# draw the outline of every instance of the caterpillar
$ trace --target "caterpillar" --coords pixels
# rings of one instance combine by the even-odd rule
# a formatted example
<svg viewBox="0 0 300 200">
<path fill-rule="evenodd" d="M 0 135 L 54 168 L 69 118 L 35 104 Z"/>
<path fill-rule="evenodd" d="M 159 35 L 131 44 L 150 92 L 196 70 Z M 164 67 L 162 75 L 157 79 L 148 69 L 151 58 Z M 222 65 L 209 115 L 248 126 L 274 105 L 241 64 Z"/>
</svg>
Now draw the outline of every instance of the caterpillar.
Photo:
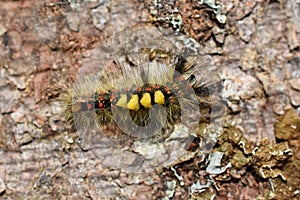
<svg viewBox="0 0 300 200">
<path fill-rule="evenodd" d="M 78 72 L 78 77 L 73 85 L 68 85 L 62 99 L 66 107 L 66 118 L 73 123 L 83 139 L 89 144 L 87 148 L 94 147 L 98 145 L 100 149 L 104 146 L 108 149 L 114 148 L 122 143 L 120 138 L 126 138 L 126 142 L 145 141 L 155 144 L 160 144 L 162 140 L 181 140 L 187 150 L 185 142 L 192 143 L 191 138 L 198 134 L 199 120 L 211 122 L 215 111 L 215 105 L 220 87 L 220 78 L 216 69 L 212 64 L 209 56 L 201 55 L 200 48 L 196 42 L 186 36 L 167 32 L 163 32 L 151 29 L 127 30 L 116 35 L 93 51 Z M 189 129 L 188 134 L 174 136 L 170 139 L 166 130 L 174 124 L 183 124 Z M 121 134 L 117 134 L 114 130 L 112 134 L 106 134 L 105 130 L 98 131 L 104 127 L 110 126 L 112 124 L 121 129 Z M 174 147 L 180 149 L 181 145 L 174 146 L 170 141 L 165 147 L 164 152 L 174 151 Z M 102 153 L 96 153 L 101 158 Z"/>
</svg>

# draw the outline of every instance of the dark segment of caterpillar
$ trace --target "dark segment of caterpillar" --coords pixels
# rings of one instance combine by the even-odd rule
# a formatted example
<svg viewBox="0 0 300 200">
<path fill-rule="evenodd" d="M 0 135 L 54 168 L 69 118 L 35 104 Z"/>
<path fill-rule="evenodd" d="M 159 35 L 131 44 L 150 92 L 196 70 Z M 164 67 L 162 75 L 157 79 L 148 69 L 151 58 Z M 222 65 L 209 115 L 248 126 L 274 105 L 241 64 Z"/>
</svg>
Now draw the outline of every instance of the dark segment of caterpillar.
<svg viewBox="0 0 300 200">
<path fill-rule="evenodd" d="M 84 99 L 77 99 L 80 97 L 74 96 L 73 98 L 72 109 L 72 113 L 77 113 L 90 111 L 92 112 L 96 112 L 97 116 L 99 116 L 98 122 L 101 124 L 105 124 L 111 122 L 113 118 L 112 115 L 112 109 L 128 109 L 131 117 L 134 122 L 141 126 L 146 126 L 149 121 L 149 110 L 153 105 L 157 104 L 167 108 L 168 118 L 169 121 L 174 120 L 174 117 L 180 113 L 180 108 L 179 103 L 177 98 L 174 94 L 169 88 L 165 86 L 147 84 L 139 87 L 132 91 L 130 89 L 119 91 L 110 90 L 105 92 L 103 91 L 96 92 L 91 96 L 87 97 Z"/>
</svg>

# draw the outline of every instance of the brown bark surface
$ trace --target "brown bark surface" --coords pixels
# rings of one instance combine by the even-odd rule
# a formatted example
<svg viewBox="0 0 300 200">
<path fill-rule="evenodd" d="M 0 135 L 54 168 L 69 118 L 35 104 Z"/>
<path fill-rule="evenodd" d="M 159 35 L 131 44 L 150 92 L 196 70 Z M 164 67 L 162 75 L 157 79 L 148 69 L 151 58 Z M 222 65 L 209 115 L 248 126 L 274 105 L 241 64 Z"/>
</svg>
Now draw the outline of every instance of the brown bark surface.
<svg viewBox="0 0 300 200">
<path fill-rule="evenodd" d="M 278 199 L 300 199 L 300 151 L 300 2 L 285 0 L 216 1 L 216 5 L 222 4 L 222 14 L 226 16 L 226 23 L 221 23 L 217 18 L 216 9 L 196 1 L 130 1 L 109 0 L 89 1 L 69 1 L 1 0 L 0 5 L 0 199 L 7 199 L 182 199 Z M 197 41 L 203 49 L 203 53 L 211 56 L 217 66 L 224 81 L 224 89 L 221 96 L 226 106 L 226 122 L 231 125 L 224 129 L 224 135 L 213 150 L 224 152 L 222 167 L 231 162 L 233 167 L 215 175 L 208 174 L 207 163 L 211 157 L 205 158 L 198 156 L 177 162 L 173 165 L 148 174 L 133 174 L 116 169 L 105 168 L 93 151 L 82 148 L 76 130 L 72 129 L 60 114 L 63 110 L 58 101 L 63 89 L 58 83 L 58 74 L 64 74 L 64 79 L 74 80 L 80 67 L 88 65 L 85 61 L 103 41 L 126 28 L 145 27 L 164 27 L 186 34 Z M 122 163 L 116 160 L 126 157 L 110 156 L 110 150 L 106 150 L 108 162 L 114 162 L 122 169 Z M 257 147 L 255 155 L 247 152 L 246 147 L 241 149 L 241 142 Z M 205 191 L 191 194 L 191 189 L 198 181 Z M 241 134 L 239 142 L 232 138 L 232 132 Z M 289 159 L 290 149 L 294 155 Z"/>
</svg>

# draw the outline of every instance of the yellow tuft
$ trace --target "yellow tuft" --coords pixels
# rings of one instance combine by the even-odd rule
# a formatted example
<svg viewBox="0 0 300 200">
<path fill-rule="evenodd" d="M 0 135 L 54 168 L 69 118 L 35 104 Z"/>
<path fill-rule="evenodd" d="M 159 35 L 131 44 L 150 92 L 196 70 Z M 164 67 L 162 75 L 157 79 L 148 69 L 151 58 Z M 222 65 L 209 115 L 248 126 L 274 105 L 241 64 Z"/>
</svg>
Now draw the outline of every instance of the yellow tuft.
<svg viewBox="0 0 300 200">
<path fill-rule="evenodd" d="M 127 108 L 127 95 L 126 94 L 122 94 L 120 98 L 116 104 L 116 105 L 120 107 Z"/>
<path fill-rule="evenodd" d="M 156 91 L 154 95 L 154 102 L 160 105 L 163 105 L 165 102 L 165 98 L 163 93 L 159 90 L 160 91 Z"/>
<path fill-rule="evenodd" d="M 152 104 L 151 106 L 151 97 L 149 93 L 144 93 L 142 99 L 141 98 L 140 102 L 144 107 L 148 109 L 151 108 Z"/>
<path fill-rule="evenodd" d="M 131 110 L 137 111 L 141 108 L 140 107 L 138 100 L 138 96 L 139 95 L 135 94 L 133 95 L 132 95 L 130 100 L 129 101 L 127 105 L 127 108 Z"/>
</svg>

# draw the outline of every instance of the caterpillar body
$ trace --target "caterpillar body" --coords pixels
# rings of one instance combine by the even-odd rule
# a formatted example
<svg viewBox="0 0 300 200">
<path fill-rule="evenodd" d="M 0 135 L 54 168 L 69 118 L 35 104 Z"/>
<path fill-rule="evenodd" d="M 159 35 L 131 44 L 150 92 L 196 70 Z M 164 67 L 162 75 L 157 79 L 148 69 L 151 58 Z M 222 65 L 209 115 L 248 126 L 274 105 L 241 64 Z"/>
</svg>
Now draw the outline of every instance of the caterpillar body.
<svg viewBox="0 0 300 200">
<path fill-rule="evenodd" d="M 83 139 L 83 143 L 88 143 L 86 148 L 101 148 L 101 152 L 96 153 L 99 158 L 105 152 L 102 148 L 109 149 L 113 148 L 113 155 L 121 155 L 127 147 L 122 146 L 123 139 L 132 144 L 131 148 L 136 152 L 141 150 L 136 141 L 143 141 L 142 146 L 149 145 L 159 145 L 165 141 L 162 155 L 156 155 L 163 158 L 173 152 L 169 161 L 164 159 L 164 166 L 181 156 L 187 148 L 187 143 L 192 143 L 190 135 L 194 138 L 198 134 L 199 120 L 204 120 L 208 123 L 212 121 L 212 113 L 216 112 L 214 105 L 220 85 L 220 79 L 217 70 L 212 64 L 209 56 L 199 54 L 199 45 L 193 40 L 192 45 L 188 45 L 189 38 L 176 34 L 158 32 L 152 29 L 144 29 L 142 30 L 127 30 L 116 35 L 104 45 L 93 51 L 78 73 L 78 77 L 73 85 L 69 86 L 63 96 L 63 101 L 66 106 L 66 118 L 73 123 Z M 190 129 L 184 133 L 168 135 L 169 125 L 182 124 Z M 121 134 L 111 131 L 108 135 L 103 128 L 112 124 L 121 129 Z M 157 165 L 158 161 L 152 157 L 146 159 L 142 162 L 153 160 L 147 166 Z M 181 142 L 175 144 L 177 140 Z"/>
</svg>

